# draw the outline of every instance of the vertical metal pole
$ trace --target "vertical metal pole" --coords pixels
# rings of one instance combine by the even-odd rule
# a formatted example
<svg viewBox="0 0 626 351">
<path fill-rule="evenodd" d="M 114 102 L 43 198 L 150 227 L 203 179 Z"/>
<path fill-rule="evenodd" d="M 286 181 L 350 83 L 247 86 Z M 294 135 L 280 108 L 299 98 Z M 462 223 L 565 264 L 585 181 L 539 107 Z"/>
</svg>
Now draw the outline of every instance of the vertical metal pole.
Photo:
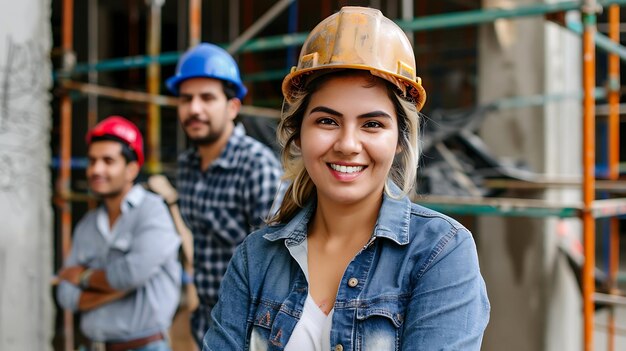
<svg viewBox="0 0 626 351">
<path fill-rule="evenodd" d="M 229 34 L 228 36 L 230 41 L 234 40 L 239 36 L 240 32 L 240 23 L 239 18 L 240 4 L 240 0 L 229 0 Z"/>
<path fill-rule="evenodd" d="M 368 6 L 372 8 L 380 9 L 382 12 L 381 0 L 370 0 Z M 402 0 L 403 2 L 410 1 L 414 1 L 412 0 Z M 412 4 L 411 5 L 412 7 Z"/>
<path fill-rule="evenodd" d="M 89 64 L 95 64 L 98 59 L 98 0 L 89 0 L 88 7 L 88 39 L 88 60 Z M 88 94 L 88 112 L 87 125 L 89 129 L 97 123 L 98 115 L 98 97 L 94 94 Z M 88 82 L 91 84 L 97 84 L 98 76 L 98 72 L 95 70 L 91 70 L 88 74 Z"/>
<path fill-rule="evenodd" d="M 242 10 L 242 28 L 249 28 L 253 24 L 254 20 L 254 0 L 243 0 L 243 3 L 241 4 Z M 240 67 L 240 73 L 245 76 L 246 72 L 254 72 L 256 67 L 256 63 L 251 54 L 250 53 L 239 56 Z M 250 96 L 253 95 L 254 89 L 253 83 L 248 85 L 247 103 L 251 103 L 250 100 Z M 230 43 L 234 43 L 235 40 L 243 35 L 243 32 L 242 33 Z"/>
<path fill-rule="evenodd" d="M 60 97 L 60 136 L 61 142 L 60 151 L 61 155 L 60 159 L 59 176 L 57 187 L 57 191 L 60 196 L 61 228 L 61 239 L 62 255 L 64 260 L 69 254 L 71 248 L 72 214 L 72 209 L 70 201 L 68 200 L 71 189 L 71 168 L 72 126 L 72 102 L 67 92 Z M 73 0 L 63 0 L 62 21 L 62 35 L 63 69 L 69 71 L 74 63 L 73 42 L 73 26 L 74 4 Z M 73 313 L 66 309 L 63 314 L 64 348 L 65 351 L 72 351 L 74 347 Z"/>
<path fill-rule="evenodd" d="M 608 134 L 609 164 L 609 178 L 616 181 L 619 177 L 619 122 L 620 83 L 620 57 L 616 54 L 609 54 L 608 62 L 609 72 L 609 87 L 608 91 L 609 113 L 609 130 Z M 620 43 L 620 9 L 619 5 L 611 5 L 608 12 L 609 18 L 609 36 L 612 41 L 618 44 Z"/>
<path fill-rule="evenodd" d="M 184 51 L 188 48 L 189 40 L 189 30 L 191 20 L 189 18 L 188 2 L 178 1 L 177 18 L 178 23 L 177 40 L 177 47 L 178 51 Z M 185 133 L 179 123 L 177 123 L 176 134 L 176 155 L 180 154 L 187 146 L 187 141 Z"/>
<path fill-rule="evenodd" d="M 296 0 L 289 6 L 288 11 L 288 26 L 287 31 L 290 35 L 297 31 L 298 23 L 298 1 Z M 287 62 L 286 69 L 291 69 L 292 67 L 297 65 L 298 57 L 297 59 L 298 52 L 297 47 L 293 46 L 287 47 Z"/>
<path fill-rule="evenodd" d="M 431 84 L 429 74 L 427 70 L 420 70 L 420 68 L 427 67 L 430 65 L 431 59 L 433 52 L 432 50 L 422 50 L 427 46 L 429 33 L 426 31 L 419 31 L 413 35 L 414 39 L 414 43 L 413 47 L 415 52 L 418 48 L 423 51 L 416 57 L 417 69 L 417 75 L 421 77 L 425 88 L 427 92 Z M 415 13 L 417 17 L 426 15 L 429 9 L 427 1 L 419 1 L 416 5 Z"/>
<path fill-rule="evenodd" d="M 583 309 L 584 331 L 584 351 L 593 351 L 594 313 L 594 300 L 595 286 L 594 279 L 595 257 L 595 220 L 592 213 L 592 206 L 595 199 L 595 101 L 594 93 L 595 85 L 595 48 L 594 37 L 596 33 L 596 11 L 597 5 L 595 0 L 585 0 L 582 10 L 582 15 L 584 27 L 583 38 L 583 156 L 583 211 L 582 215 L 583 227 L 583 241 L 585 258 L 583 268 Z"/>
<path fill-rule="evenodd" d="M 402 20 L 409 21 L 413 20 L 414 16 L 414 1 L 412 0 L 402 0 L 401 9 L 401 16 Z M 410 41 L 413 46 L 414 43 L 414 33 L 411 31 L 407 31 L 405 32 Z"/>
<path fill-rule="evenodd" d="M 620 113 L 619 109 L 620 95 L 620 60 L 618 55 L 614 54 L 610 54 L 608 58 L 609 80 L 608 92 L 609 114 L 608 121 L 609 179 L 616 180 L 619 178 L 619 143 Z M 610 222 L 609 270 L 609 292 L 612 293 L 617 289 L 617 278 L 619 267 L 619 217 L 611 217 Z M 609 22 L 609 36 L 611 40 L 619 45 L 620 41 L 620 9 L 618 5 L 611 5 L 608 12 Z M 608 329 L 608 351 L 615 351 L 615 309 L 612 304 L 609 312 Z"/>
<path fill-rule="evenodd" d="M 129 25 L 128 36 L 129 41 L 128 50 L 129 56 L 140 55 L 139 32 L 139 7 L 138 0 L 131 0 L 127 1 L 128 15 L 128 27 Z M 136 84 L 139 80 L 139 69 L 133 68 L 128 70 L 128 79 L 131 85 Z"/>
<path fill-rule="evenodd" d="M 200 43 L 201 39 L 201 0 L 189 0 L 189 46 L 192 47 Z"/>
<path fill-rule="evenodd" d="M 161 127 L 161 121 L 160 106 L 151 102 L 148 106 L 147 135 L 147 141 L 148 155 L 147 166 L 149 174 L 154 174 L 161 173 L 162 169 L 160 153 L 161 135 L 160 137 Z M 148 55 L 155 56 L 160 54 L 161 46 L 161 10 L 164 0 L 150 0 L 149 38 L 147 51 Z M 160 64 L 156 62 L 148 65 L 148 79 L 147 90 L 149 94 L 155 95 L 159 95 L 160 79 Z"/>
</svg>

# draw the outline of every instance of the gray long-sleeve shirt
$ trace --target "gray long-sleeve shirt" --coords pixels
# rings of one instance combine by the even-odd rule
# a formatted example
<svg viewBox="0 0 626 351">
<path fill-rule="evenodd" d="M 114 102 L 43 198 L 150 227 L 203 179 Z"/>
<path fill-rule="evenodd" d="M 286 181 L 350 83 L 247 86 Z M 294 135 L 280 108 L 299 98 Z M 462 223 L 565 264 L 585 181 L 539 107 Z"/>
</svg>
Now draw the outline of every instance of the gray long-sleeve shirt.
<svg viewBox="0 0 626 351">
<path fill-rule="evenodd" d="M 86 215 L 78 224 L 75 230 L 71 252 L 64 266 L 82 265 L 91 268 L 104 270 L 109 284 L 115 289 L 130 292 L 123 298 L 82 313 L 81 318 L 81 329 L 86 336 L 94 341 L 124 341 L 150 335 L 168 328 L 178 304 L 180 295 L 181 269 L 177 257 L 180 241 L 169 213 L 161 198 L 136 185 L 126 196 L 121 207 L 122 213 L 113 227 L 109 228 L 107 210 L 102 206 Z M 77 312 L 81 288 L 64 281 L 58 287 L 57 298 L 61 307 Z"/>
</svg>

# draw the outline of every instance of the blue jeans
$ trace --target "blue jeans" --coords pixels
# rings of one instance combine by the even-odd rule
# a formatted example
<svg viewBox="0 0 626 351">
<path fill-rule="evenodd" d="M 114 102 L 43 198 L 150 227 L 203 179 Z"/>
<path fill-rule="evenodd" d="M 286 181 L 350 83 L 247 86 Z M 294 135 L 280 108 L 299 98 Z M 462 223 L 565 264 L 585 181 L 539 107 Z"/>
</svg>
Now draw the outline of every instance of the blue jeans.
<svg viewBox="0 0 626 351">
<path fill-rule="evenodd" d="M 158 340 L 142 347 L 129 350 L 127 351 L 171 351 L 171 349 L 169 345 L 167 340 Z M 88 349 L 82 348 L 79 350 L 84 350 L 95 351 L 104 350 L 103 346 L 101 347 L 94 347 L 93 344 L 91 349 Z M 104 344 L 100 344 L 98 345 L 102 345 Z"/>
<path fill-rule="evenodd" d="M 130 351 L 172 351 L 169 344 L 166 340 L 157 340 L 159 341 L 152 342 L 145 346 L 143 346 L 137 349 L 127 350 Z"/>
<path fill-rule="evenodd" d="M 171 351 L 171 349 L 167 341 L 168 340 L 159 340 L 139 348 L 130 350 L 128 351 Z"/>
</svg>

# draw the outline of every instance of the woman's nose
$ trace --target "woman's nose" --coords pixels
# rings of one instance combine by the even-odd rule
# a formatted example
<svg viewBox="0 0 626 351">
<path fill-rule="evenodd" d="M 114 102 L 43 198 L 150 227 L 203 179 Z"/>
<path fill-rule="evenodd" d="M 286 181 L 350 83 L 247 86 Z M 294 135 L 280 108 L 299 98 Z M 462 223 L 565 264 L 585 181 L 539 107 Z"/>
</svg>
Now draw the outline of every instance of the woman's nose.
<svg viewBox="0 0 626 351">
<path fill-rule="evenodd" d="M 346 154 L 355 154 L 361 152 L 362 148 L 362 145 L 360 140 L 358 131 L 354 130 L 351 128 L 344 128 L 339 134 L 334 146 L 334 150 L 341 153 Z"/>
</svg>

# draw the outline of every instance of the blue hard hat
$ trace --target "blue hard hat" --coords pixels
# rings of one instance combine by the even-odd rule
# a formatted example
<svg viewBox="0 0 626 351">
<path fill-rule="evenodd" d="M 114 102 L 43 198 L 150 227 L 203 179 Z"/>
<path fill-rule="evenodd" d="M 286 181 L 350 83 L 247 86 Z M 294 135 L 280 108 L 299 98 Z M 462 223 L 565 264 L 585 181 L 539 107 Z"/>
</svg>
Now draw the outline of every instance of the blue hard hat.
<svg viewBox="0 0 626 351">
<path fill-rule="evenodd" d="M 166 81 L 167 88 L 175 95 L 179 95 L 179 85 L 184 81 L 191 78 L 210 78 L 222 80 L 232 83 L 236 89 L 236 97 L 242 100 L 248 91 L 241 81 L 238 67 L 232 56 L 226 51 L 218 46 L 208 43 L 201 43 L 185 52 L 179 60 L 176 69 L 176 73 Z"/>
</svg>

